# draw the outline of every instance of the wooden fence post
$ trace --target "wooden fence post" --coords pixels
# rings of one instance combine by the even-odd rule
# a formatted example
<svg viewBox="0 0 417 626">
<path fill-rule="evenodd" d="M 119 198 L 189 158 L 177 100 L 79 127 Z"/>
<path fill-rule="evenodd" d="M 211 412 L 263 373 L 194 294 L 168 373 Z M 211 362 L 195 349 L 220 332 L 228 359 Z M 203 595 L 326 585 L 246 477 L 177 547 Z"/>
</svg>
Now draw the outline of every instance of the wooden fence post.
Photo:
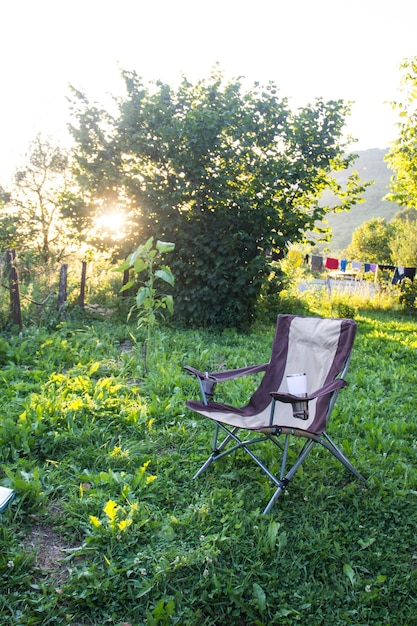
<svg viewBox="0 0 417 626">
<path fill-rule="evenodd" d="M 58 295 L 58 299 L 57 308 L 60 313 L 60 318 L 65 320 L 66 314 L 67 288 L 67 278 L 68 264 L 62 264 L 60 270 L 60 274 Z"/>
<path fill-rule="evenodd" d="M 85 293 L 86 281 L 87 267 L 87 263 L 86 261 L 82 261 L 82 265 L 81 282 L 80 288 L 79 305 L 82 310 L 84 310 L 85 306 Z"/>
<path fill-rule="evenodd" d="M 19 283 L 17 268 L 17 255 L 15 250 L 6 250 L 5 268 L 9 281 L 10 302 L 11 308 L 12 320 L 13 324 L 17 325 L 20 331 L 22 328 L 22 319 L 20 298 Z"/>
<path fill-rule="evenodd" d="M 128 284 L 130 276 L 130 269 L 125 269 L 123 273 L 123 281 L 122 285 L 124 286 Z M 129 289 L 122 291 L 121 294 L 122 298 L 125 298 L 129 296 Z"/>
</svg>

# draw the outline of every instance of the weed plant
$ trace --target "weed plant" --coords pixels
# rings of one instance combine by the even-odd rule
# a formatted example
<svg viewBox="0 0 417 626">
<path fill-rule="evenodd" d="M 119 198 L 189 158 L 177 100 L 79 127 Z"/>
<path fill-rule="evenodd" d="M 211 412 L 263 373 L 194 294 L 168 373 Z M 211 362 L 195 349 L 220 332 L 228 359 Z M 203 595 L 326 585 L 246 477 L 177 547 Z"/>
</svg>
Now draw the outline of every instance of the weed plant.
<svg viewBox="0 0 417 626">
<path fill-rule="evenodd" d="M 16 497 L 0 517 L 0 623 L 15 625 L 135 626 L 160 624 L 257 626 L 307 624 L 314 626 L 371 625 L 414 626 L 417 622 L 417 475 L 416 462 L 417 446 L 415 382 L 417 337 L 417 320 L 397 313 L 357 311 L 358 332 L 348 378 L 351 385 L 341 392 L 328 431 L 369 481 L 365 489 L 323 449 L 313 452 L 268 517 L 261 513 L 274 488 L 251 460 L 241 455 L 221 461 L 196 480 L 191 478 L 210 453 L 213 425 L 185 410 L 185 400 L 197 396 L 196 382 L 182 368 L 186 363 L 205 370 L 236 367 L 268 361 L 274 328 L 266 322 L 244 335 L 229 330 L 222 333 L 161 329 L 156 336 L 158 361 L 143 379 L 140 347 L 131 340 L 131 327 L 111 321 L 67 321 L 53 331 L 30 327 L 19 337 L 3 336 L 0 345 L 0 484 L 14 488 Z M 230 404 L 244 404 L 259 381 L 247 378 L 226 382 L 218 394 Z M 271 449 L 262 451 L 274 464 Z"/>
</svg>

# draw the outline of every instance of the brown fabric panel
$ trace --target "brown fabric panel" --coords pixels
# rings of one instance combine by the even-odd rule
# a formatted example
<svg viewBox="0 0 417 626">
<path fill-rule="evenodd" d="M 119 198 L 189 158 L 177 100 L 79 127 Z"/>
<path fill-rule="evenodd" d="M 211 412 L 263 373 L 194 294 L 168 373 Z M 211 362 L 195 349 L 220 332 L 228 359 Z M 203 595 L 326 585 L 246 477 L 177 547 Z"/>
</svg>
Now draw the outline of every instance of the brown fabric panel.
<svg viewBox="0 0 417 626">
<path fill-rule="evenodd" d="M 248 414 L 258 413 L 262 411 L 271 404 L 271 399 L 270 392 L 278 389 L 282 382 L 285 370 L 287 360 L 289 345 L 289 336 L 291 325 L 295 316 L 291 315 L 280 315 L 278 318 L 272 348 L 271 360 L 259 387 L 254 393 L 245 409 Z"/>
<path fill-rule="evenodd" d="M 324 384 L 331 382 L 341 371 L 347 358 L 348 358 L 353 346 L 357 327 L 356 323 L 352 320 L 346 319 L 342 321 L 337 352 L 329 371 L 328 375 Z M 326 427 L 326 416 L 331 393 L 318 399 L 315 419 L 310 429 L 317 434 L 322 433 Z"/>
</svg>

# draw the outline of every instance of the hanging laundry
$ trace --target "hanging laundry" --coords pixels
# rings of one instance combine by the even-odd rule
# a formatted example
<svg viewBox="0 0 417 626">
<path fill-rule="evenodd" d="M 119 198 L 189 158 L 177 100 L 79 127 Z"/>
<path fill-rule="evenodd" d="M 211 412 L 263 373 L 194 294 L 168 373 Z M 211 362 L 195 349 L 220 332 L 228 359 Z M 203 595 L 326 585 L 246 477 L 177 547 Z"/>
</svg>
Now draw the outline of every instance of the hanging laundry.
<svg viewBox="0 0 417 626">
<path fill-rule="evenodd" d="M 402 266 L 397 266 L 395 269 L 393 277 L 391 282 L 393 285 L 398 284 L 402 279 L 403 281 L 405 268 Z"/>
<path fill-rule="evenodd" d="M 374 263 L 371 263 L 370 266 L 370 271 L 374 272 L 375 273 L 377 271 L 378 267 L 378 265 Z"/>
<path fill-rule="evenodd" d="M 320 256 L 316 255 L 312 255 L 311 260 L 311 270 L 314 271 L 322 271 L 323 269 L 323 258 Z"/>
<path fill-rule="evenodd" d="M 413 283 L 415 276 L 416 272 L 416 268 L 406 267 L 404 269 L 404 277 L 409 278 Z"/>
<path fill-rule="evenodd" d="M 391 281 L 391 284 L 395 285 L 399 283 L 401 279 L 397 268 L 396 267 Z"/>
<path fill-rule="evenodd" d="M 345 273 L 347 265 L 347 261 L 346 259 L 342 259 L 340 262 L 340 270 Z"/>
<path fill-rule="evenodd" d="M 370 264 L 371 263 L 364 263 L 364 272 L 366 273 L 371 271 Z"/>
<path fill-rule="evenodd" d="M 273 250 L 271 253 L 271 258 L 273 261 L 277 261 L 282 259 L 285 258 L 285 254 L 284 250 Z"/>
<path fill-rule="evenodd" d="M 352 269 L 355 270 L 360 271 L 362 268 L 362 263 L 357 261 L 352 261 Z"/>
<path fill-rule="evenodd" d="M 327 259 L 326 257 L 325 266 L 326 268 L 332 270 L 337 270 L 339 266 L 339 262 L 338 259 L 337 259 L 329 257 Z"/>
</svg>

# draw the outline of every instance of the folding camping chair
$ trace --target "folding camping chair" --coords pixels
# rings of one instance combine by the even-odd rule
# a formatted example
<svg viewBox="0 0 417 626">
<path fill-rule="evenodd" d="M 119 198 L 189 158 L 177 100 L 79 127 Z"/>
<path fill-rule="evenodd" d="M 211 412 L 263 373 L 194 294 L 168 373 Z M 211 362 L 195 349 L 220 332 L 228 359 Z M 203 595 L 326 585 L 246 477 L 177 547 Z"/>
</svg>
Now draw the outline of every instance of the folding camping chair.
<svg viewBox="0 0 417 626">
<path fill-rule="evenodd" d="M 325 430 L 340 389 L 348 384 L 344 379 L 348 368 L 357 325 L 351 319 L 329 319 L 279 314 L 273 342 L 271 360 L 267 364 L 214 373 L 202 372 L 186 365 L 185 370 L 196 375 L 203 401 L 187 401 L 186 405 L 189 409 L 213 420 L 215 425 L 212 453 L 194 477 L 200 476 L 212 463 L 237 450 L 244 450 L 275 484 L 276 489 L 263 513 L 268 513 L 277 499 L 316 444 L 320 444 L 339 460 L 352 474 L 362 481 L 366 481 L 327 434 Z M 261 382 L 246 406 L 239 408 L 213 401 L 215 386 L 223 381 L 264 371 Z M 272 441 L 282 454 L 280 474 L 276 476 L 253 451 L 252 446 L 266 440 Z M 299 395 L 299 390 L 288 392 L 289 377 L 297 374 L 306 374 L 298 379 L 307 380 L 308 390 Z M 305 438 L 295 461 L 291 466 L 288 455 L 291 437 Z"/>
</svg>

